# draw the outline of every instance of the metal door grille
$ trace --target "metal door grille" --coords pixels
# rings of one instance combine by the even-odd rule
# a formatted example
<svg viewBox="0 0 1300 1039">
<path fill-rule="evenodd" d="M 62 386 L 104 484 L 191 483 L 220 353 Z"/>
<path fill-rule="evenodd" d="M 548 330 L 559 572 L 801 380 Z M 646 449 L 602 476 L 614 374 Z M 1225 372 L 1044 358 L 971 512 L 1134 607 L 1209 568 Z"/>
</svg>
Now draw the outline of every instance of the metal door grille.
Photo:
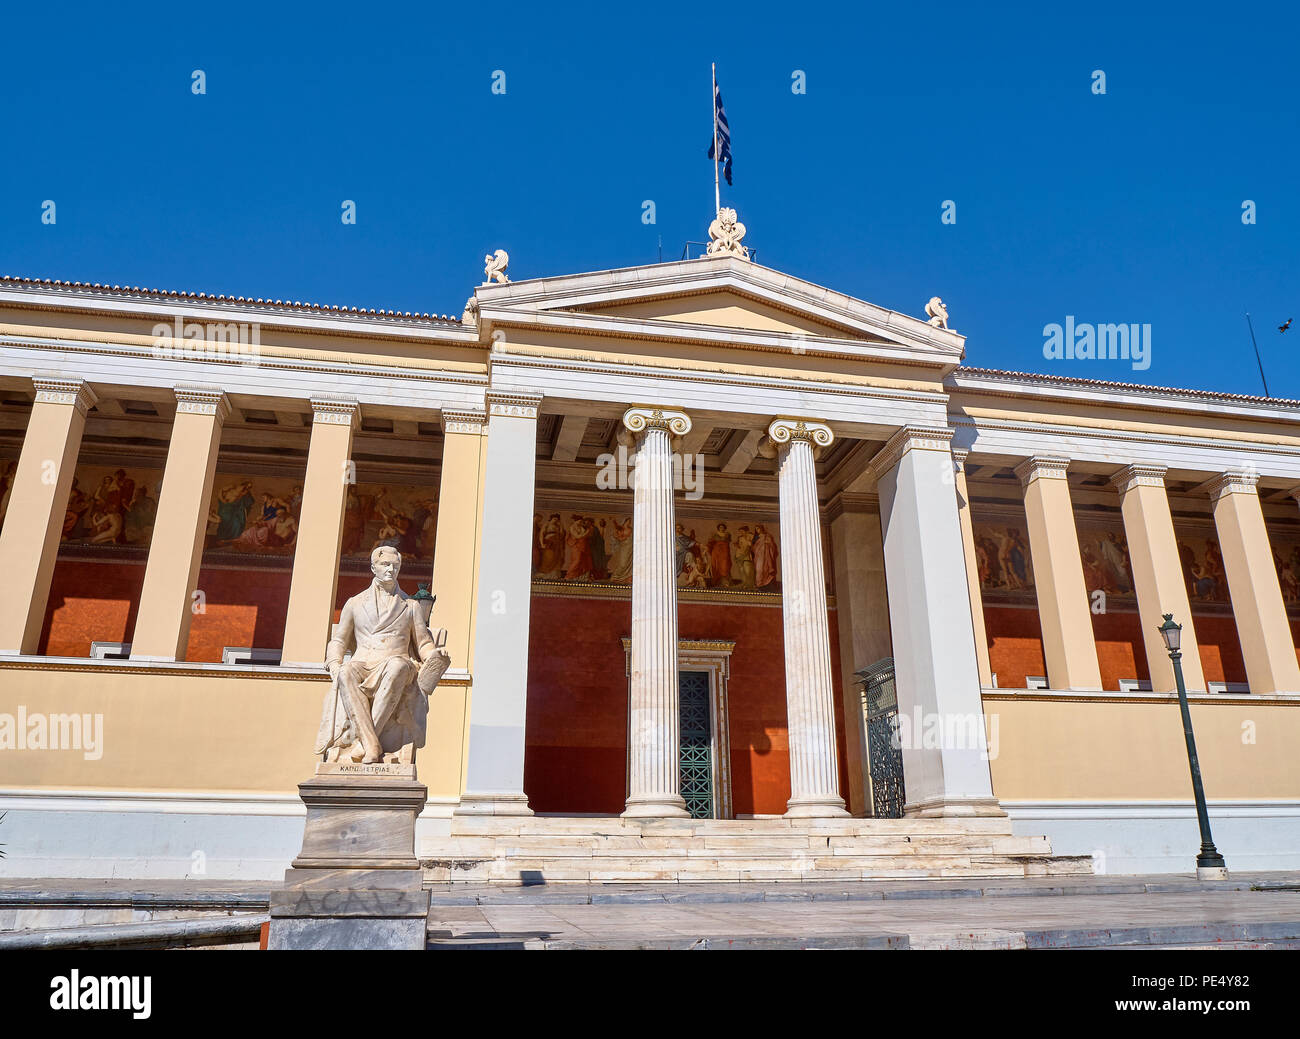
<svg viewBox="0 0 1300 1039">
<path fill-rule="evenodd" d="M 710 680 L 707 672 L 682 671 L 679 675 L 680 761 L 680 790 L 690 816 L 694 818 L 714 818 L 714 798 Z"/>
<path fill-rule="evenodd" d="M 902 818 L 905 801 L 902 752 L 898 739 L 898 709 L 895 685 L 894 663 L 892 658 L 884 658 L 855 675 L 862 684 L 862 700 L 866 730 L 874 817 Z"/>
</svg>

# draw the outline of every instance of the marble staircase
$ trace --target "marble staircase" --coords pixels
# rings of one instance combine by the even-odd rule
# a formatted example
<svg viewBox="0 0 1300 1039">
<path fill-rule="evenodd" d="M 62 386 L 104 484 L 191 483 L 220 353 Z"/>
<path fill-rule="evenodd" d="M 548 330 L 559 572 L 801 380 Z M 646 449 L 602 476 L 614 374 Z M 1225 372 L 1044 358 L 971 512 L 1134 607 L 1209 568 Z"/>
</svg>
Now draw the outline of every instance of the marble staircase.
<svg viewBox="0 0 1300 1039">
<path fill-rule="evenodd" d="M 451 836 L 421 839 L 417 849 L 427 883 L 492 883 L 523 885 L 561 882 L 608 883 L 759 881 L 847 881 L 934 878 L 1002 878 L 1092 874 L 1089 856 L 1053 856 L 1047 837 L 1013 835 L 1007 818 L 903 819 L 624 820 L 618 817 L 455 816 Z"/>
</svg>

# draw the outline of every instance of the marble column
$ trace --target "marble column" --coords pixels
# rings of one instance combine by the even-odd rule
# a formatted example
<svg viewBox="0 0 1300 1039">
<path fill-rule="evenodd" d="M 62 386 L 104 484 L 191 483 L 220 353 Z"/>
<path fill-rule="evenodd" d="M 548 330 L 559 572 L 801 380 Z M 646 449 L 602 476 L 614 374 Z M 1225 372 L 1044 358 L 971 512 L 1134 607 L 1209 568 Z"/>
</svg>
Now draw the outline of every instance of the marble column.
<svg viewBox="0 0 1300 1039">
<path fill-rule="evenodd" d="M 4 591 L 0 598 L 0 654 L 36 654 L 87 413 L 97 399 L 92 389 L 80 379 L 38 376 L 33 379 L 36 396 L 26 430 L 0 538 L 0 572 L 4 579 Z"/>
<path fill-rule="evenodd" d="M 1173 666 L 1159 629 L 1165 613 L 1170 613 L 1181 625 L 1182 668 L 1187 690 L 1204 692 L 1206 688 L 1185 577 L 1180 559 L 1164 482 L 1166 466 L 1142 464 L 1127 466 L 1111 479 L 1120 496 L 1123 519 L 1151 685 L 1154 692 L 1174 692 L 1176 688 Z"/>
<path fill-rule="evenodd" d="M 483 547 L 478 570 L 466 781 L 456 815 L 532 815 L 523 786 L 531 595 L 531 546 L 536 464 L 537 420 L 541 394 L 489 391 L 486 395 L 488 422 L 480 543 Z"/>
<path fill-rule="evenodd" d="M 966 480 L 965 465 L 969 450 L 953 448 L 952 453 L 954 464 L 954 478 L 967 578 L 967 586 L 981 686 L 986 689 L 992 686 L 992 676 L 987 635 L 982 603 L 982 594 L 978 572 L 978 564 L 973 532 L 973 521 L 970 505 L 970 498 Z"/>
<path fill-rule="evenodd" d="M 1052 690 L 1101 690 L 1102 683 L 1092 624 L 1091 612 L 1067 478 L 1069 459 L 1055 456 L 1033 456 L 1014 469 L 1023 486 L 1035 588 L 1037 598 L 1048 681 Z"/>
<path fill-rule="evenodd" d="M 223 392 L 216 387 L 177 386 L 174 391 L 177 403 L 134 632 L 131 638 L 131 659 L 139 661 L 184 661 L 194 611 L 192 597 L 196 590 L 223 424 L 231 408 Z"/>
<path fill-rule="evenodd" d="M 827 510 L 830 521 L 831 554 L 837 605 L 836 618 L 839 635 L 841 686 L 846 731 L 847 789 L 850 814 L 860 817 L 871 815 L 870 769 L 861 688 L 855 673 L 893 654 L 892 650 L 878 497 L 874 494 L 841 494 L 833 500 Z"/>
<path fill-rule="evenodd" d="M 834 699 L 824 561 L 815 453 L 833 441 L 831 428 L 819 422 L 779 418 L 769 424 L 766 454 L 775 449 L 779 476 L 782 599 L 791 790 L 786 817 L 835 817 L 848 815 L 839 787 Z"/>
<path fill-rule="evenodd" d="M 688 813 L 680 793 L 680 743 L 677 590 L 675 577 L 673 439 L 691 431 L 691 420 L 683 411 L 638 406 L 625 412 L 622 423 L 635 439 L 632 608 L 629 693 L 628 792 L 624 818 L 686 817 Z"/>
<path fill-rule="evenodd" d="M 1230 592 L 1232 608 L 1244 659 L 1250 693 L 1254 694 L 1300 693 L 1300 674 L 1295 647 L 1257 491 L 1258 474 L 1245 470 L 1222 474 L 1210 488 L 1214 519 Z"/>
<path fill-rule="evenodd" d="M 953 485 L 953 460 L 949 448 L 951 428 L 902 427 L 871 461 L 879 491 L 900 722 L 907 815 L 923 817 L 1004 816 L 993 794 L 988 760 L 997 747 L 990 747 L 983 709 L 957 500 Z M 926 733 L 937 727 L 943 739 L 926 739 Z"/>
<path fill-rule="evenodd" d="M 351 458 L 352 434 L 359 421 L 359 404 L 356 400 L 312 398 L 313 419 L 292 572 L 281 661 L 286 666 L 322 667 L 334 615 L 347 487 L 355 483 L 355 468 Z"/>
</svg>

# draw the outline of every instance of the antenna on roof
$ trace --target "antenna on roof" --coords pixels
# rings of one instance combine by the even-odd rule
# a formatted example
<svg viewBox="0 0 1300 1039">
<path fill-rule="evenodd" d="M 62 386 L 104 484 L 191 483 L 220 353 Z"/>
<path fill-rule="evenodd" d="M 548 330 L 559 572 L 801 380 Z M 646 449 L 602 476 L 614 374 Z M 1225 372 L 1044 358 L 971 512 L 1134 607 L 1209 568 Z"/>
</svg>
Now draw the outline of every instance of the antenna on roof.
<svg viewBox="0 0 1300 1039">
<path fill-rule="evenodd" d="M 1262 361 L 1259 353 L 1253 330 L 1253 326 L 1248 311 L 1246 315 L 1252 341 L 1254 348 L 1261 377 L 1264 387 L 1264 395 L 1266 398 L 1270 397 L 1266 379 L 1262 365 Z"/>
</svg>

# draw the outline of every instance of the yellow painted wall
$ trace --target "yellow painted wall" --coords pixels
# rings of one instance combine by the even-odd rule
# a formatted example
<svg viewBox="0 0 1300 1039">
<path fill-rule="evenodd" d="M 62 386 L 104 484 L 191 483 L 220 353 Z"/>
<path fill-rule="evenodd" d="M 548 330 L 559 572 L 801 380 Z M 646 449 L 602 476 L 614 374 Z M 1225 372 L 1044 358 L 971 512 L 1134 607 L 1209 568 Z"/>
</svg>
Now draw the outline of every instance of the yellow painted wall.
<svg viewBox="0 0 1300 1039">
<path fill-rule="evenodd" d="M 998 746 L 991 767 L 995 797 L 1004 800 L 1191 800 L 1192 787 L 1177 699 L 1159 703 L 1109 700 L 1090 702 L 984 696 L 984 709 L 991 740 L 995 724 Z M 1190 706 L 1207 799 L 1294 799 L 1300 796 L 1300 702 L 1235 700 Z M 1242 738 L 1253 733 L 1254 743 Z"/>
<path fill-rule="evenodd" d="M 33 667 L 0 662 L 0 712 L 15 715 L 20 704 L 31 714 L 103 714 L 103 755 L 96 761 L 75 750 L 0 750 L 0 789 L 47 789 L 296 793 L 297 784 L 313 776 L 316 758 L 312 751 L 329 677 L 260 677 L 249 672 L 205 675 L 157 668 L 82 668 L 54 663 Z M 459 797 L 466 686 L 441 683 L 430 701 L 427 745 L 417 754 L 417 773 L 432 798 Z"/>
</svg>

